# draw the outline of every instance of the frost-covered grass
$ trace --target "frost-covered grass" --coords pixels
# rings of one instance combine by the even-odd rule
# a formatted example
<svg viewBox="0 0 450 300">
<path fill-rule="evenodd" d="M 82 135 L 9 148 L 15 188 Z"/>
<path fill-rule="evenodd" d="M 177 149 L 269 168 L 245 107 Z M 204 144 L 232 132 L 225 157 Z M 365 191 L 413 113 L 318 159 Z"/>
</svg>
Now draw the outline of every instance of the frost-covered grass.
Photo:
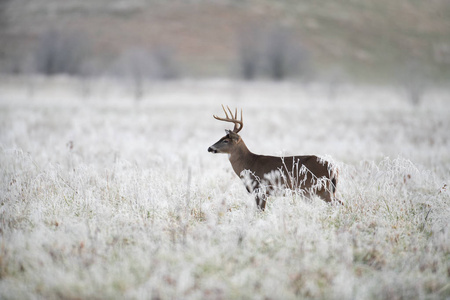
<svg viewBox="0 0 450 300">
<path fill-rule="evenodd" d="M 137 103 L 115 85 L 99 84 L 89 97 L 82 97 L 72 82 L 38 83 L 30 94 L 25 87 L 4 80 L 0 100 L 0 299 L 78 299 L 82 298 L 117 299 L 200 299 L 261 298 L 278 299 L 310 298 L 339 299 L 440 299 L 450 297 L 450 133 L 450 95 L 445 93 L 429 94 L 423 106 L 413 107 L 392 89 L 342 88 L 337 99 L 327 100 L 327 90 L 320 86 L 275 85 L 260 83 L 246 85 L 226 82 L 178 83 L 150 86 L 145 99 Z M 252 152 L 268 154 L 316 154 L 333 159 L 340 167 L 338 194 L 346 206 L 331 206 L 317 199 L 307 200 L 297 196 L 270 198 L 269 208 L 263 213 L 257 212 L 254 201 L 234 174 L 226 156 L 208 154 L 206 149 L 223 135 L 226 125 L 213 119 L 212 114 L 221 113 L 220 103 L 243 107 L 245 125 L 241 135 Z"/>
</svg>

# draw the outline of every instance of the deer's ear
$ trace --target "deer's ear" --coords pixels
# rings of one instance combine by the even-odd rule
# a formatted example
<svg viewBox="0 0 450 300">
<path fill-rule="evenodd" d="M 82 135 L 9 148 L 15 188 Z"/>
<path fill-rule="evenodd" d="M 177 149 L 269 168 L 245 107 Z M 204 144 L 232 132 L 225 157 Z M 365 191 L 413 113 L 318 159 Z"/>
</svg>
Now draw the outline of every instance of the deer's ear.
<svg viewBox="0 0 450 300">
<path fill-rule="evenodd" d="M 240 136 L 236 133 L 232 131 L 230 131 L 229 130 L 228 135 L 232 140 L 239 140 L 240 138 Z"/>
<path fill-rule="evenodd" d="M 227 129 L 225 129 L 226 134 L 228 135 L 233 131 L 231 131 Z"/>
</svg>

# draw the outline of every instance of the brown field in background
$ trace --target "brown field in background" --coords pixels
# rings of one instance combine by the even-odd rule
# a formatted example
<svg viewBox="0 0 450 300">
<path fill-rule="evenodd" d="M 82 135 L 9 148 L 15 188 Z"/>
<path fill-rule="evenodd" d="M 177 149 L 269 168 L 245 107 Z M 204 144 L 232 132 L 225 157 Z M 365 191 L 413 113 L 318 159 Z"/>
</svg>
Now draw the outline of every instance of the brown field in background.
<svg viewBox="0 0 450 300">
<path fill-rule="evenodd" d="M 20 65 L 29 58 L 39 40 L 46 31 L 56 29 L 63 32 L 82 36 L 89 54 L 89 62 L 98 73 L 107 72 L 123 54 L 132 49 L 168 51 L 184 76 L 234 76 L 239 66 L 237 50 L 243 38 L 258 43 L 258 36 L 274 28 L 287 28 L 295 42 L 301 45 L 301 51 L 305 52 L 312 70 L 310 75 L 320 79 L 335 76 L 350 80 L 376 82 L 389 82 L 397 79 L 411 69 L 438 83 L 446 82 L 450 75 L 450 3 L 444 0 L 426 1 L 399 0 L 394 2 L 385 0 L 343 1 L 308 1 L 292 4 L 288 1 L 267 1 L 263 0 L 247 1 L 135 1 L 131 2 L 98 0 L 94 1 L 10 0 L 6 11 L 7 29 L 6 54 L 3 65 L 11 69 L 25 69 Z"/>
</svg>

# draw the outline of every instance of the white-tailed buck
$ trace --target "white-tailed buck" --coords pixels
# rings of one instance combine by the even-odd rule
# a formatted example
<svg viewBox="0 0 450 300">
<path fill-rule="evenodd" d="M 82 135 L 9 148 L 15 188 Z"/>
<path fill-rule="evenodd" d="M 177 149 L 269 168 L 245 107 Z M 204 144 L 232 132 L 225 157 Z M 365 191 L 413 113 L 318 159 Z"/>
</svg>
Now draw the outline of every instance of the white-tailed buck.
<svg viewBox="0 0 450 300">
<path fill-rule="evenodd" d="M 216 119 L 222 121 L 234 123 L 234 130 L 226 130 L 226 135 L 220 139 L 217 143 L 208 148 L 208 152 L 217 153 L 227 153 L 233 169 L 236 174 L 241 177 L 248 191 L 255 194 L 256 204 L 261 210 L 265 209 L 267 197 L 271 194 L 288 189 L 297 191 L 307 196 L 311 196 L 315 194 L 327 202 L 335 201 L 342 204 L 335 196 L 338 172 L 336 168 L 330 163 L 314 155 L 281 157 L 260 155 L 252 153 L 246 146 L 239 134 L 243 127 L 242 109 L 241 112 L 241 120 L 237 119 L 238 115 L 237 108 L 234 115 L 228 106 L 227 109 L 231 116 L 230 118 L 226 110 L 222 105 L 226 118 L 222 118 L 212 115 Z"/>
</svg>

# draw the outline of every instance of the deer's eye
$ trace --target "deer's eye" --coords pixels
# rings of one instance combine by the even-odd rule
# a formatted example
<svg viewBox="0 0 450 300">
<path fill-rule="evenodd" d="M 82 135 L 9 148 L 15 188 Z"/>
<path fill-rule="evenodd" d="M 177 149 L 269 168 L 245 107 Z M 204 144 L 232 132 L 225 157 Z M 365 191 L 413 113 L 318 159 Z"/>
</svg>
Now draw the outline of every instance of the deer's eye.
<svg viewBox="0 0 450 300">
<path fill-rule="evenodd" d="M 222 142 L 226 143 L 229 143 L 229 140 L 225 140 Z"/>
</svg>

